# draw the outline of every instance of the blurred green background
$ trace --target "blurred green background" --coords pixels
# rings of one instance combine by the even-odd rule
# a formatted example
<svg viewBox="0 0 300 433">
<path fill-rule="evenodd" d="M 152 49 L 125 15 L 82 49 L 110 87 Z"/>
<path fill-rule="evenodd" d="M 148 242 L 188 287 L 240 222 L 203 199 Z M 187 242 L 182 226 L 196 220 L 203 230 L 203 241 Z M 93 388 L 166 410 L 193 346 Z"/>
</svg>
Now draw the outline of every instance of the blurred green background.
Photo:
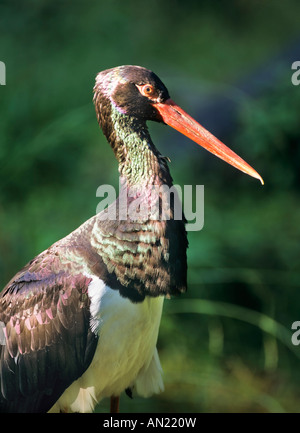
<svg viewBox="0 0 300 433">
<path fill-rule="evenodd" d="M 143 65 L 156 72 L 168 87 L 172 98 L 201 123 L 239 154 L 263 176 L 266 186 L 227 165 L 171 129 L 158 124 L 149 125 L 155 145 L 173 161 L 170 166 L 175 184 L 205 185 L 205 222 L 203 230 L 189 233 L 189 292 L 177 299 L 166 301 L 158 345 L 164 371 L 165 393 L 148 399 L 122 397 L 121 412 L 300 412 L 300 347 L 291 345 L 292 323 L 300 319 L 300 246 L 299 242 L 300 208 L 299 188 L 300 184 L 300 86 L 291 85 L 292 63 L 300 59 L 300 3 L 296 0 L 253 0 L 201 1 L 197 0 L 105 1 L 0 0 L 0 60 L 6 63 L 6 86 L 0 86 L 0 278 L 1 288 L 30 259 L 95 214 L 97 203 L 96 188 L 103 183 L 118 186 L 117 165 L 112 152 L 98 127 L 92 102 L 92 89 L 97 71 L 123 64 Z M 103 400 L 97 411 L 108 412 L 110 402 Z"/>
</svg>

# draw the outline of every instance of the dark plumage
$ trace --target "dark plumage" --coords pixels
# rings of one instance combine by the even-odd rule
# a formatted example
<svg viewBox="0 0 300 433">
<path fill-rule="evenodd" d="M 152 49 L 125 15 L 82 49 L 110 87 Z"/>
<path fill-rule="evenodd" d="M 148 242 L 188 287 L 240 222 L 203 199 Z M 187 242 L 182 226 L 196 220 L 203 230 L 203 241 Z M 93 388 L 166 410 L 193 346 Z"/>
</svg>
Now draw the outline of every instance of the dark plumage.
<svg viewBox="0 0 300 433">
<path fill-rule="evenodd" d="M 98 121 L 114 152 L 119 164 L 120 180 L 122 186 L 119 198 L 107 209 L 93 217 L 69 235 L 57 242 L 30 262 L 9 282 L 0 295 L 0 321 L 4 327 L 5 341 L 0 347 L 0 412 L 92 411 L 96 403 L 104 397 L 112 397 L 112 409 L 118 409 L 118 397 L 124 390 L 132 397 L 132 390 L 145 397 L 163 390 L 160 364 L 156 348 L 156 344 L 164 296 L 178 295 L 186 290 L 187 270 L 186 254 L 187 240 L 184 215 L 178 220 L 174 218 L 175 206 L 179 206 L 176 196 L 168 196 L 172 181 L 166 158 L 161 155 L 152 142 L 146 124 L 148 120 L 168 123 L 223 159 L 255 177 L 260 177 L 254 170 L 194 121 L 169 98 L 168 90 L 153 72 L 137 66 L 122 66 L 98 73 L 94 90 L 94 101 Z M 139 210 L 146 206 L 151 212 L 132 214 L 123 212 L 138 203 Z M 162 218 L 166 202 L 170 204 L 168 218 Z M 159 190 L 158 198 L 151 195 L 154 186 Z M 159 212 L 153 219 L 153 208 Z"/>
<path fill-rule="evenodd" d="M 166 221 L 161 224 L 147 219 L 140 221 L 125 220 L 103 221 L 96 215 L 72 233 L 35 258 L 11 280 L 1 293 L 0 302 L 0 319 L 6 326 L 7 345 L 0 347 L 0 368 L 1 378 L 0 411 L 25 412 L 47 412 L 67 387 L 85 372 L 93 358 L 99 337 L 91 329 L 90 298 L 88 294 L 88 286 L 91 281 L 84 273 L 98 277 L 108 286 L 133 302 L 142 302 L 146 296 L 172 295 L 186 290 L 186 253 L 187 241 L 183 221 Z M 171 185 L 172 180 L 166 163 L 152 143 L 145 124 L 148 119 L 159 120 L 155 111 L 140 94 L 132 80 L 139 84 L 150 82 L 158 88 L 162 98 L 168 98 L 168 92 L 159 79 L 151 72 L 141 68 L 130 67 L 128 77 L 126 68 L 106 71 L 98 76 L 94 99 L 98 120 L 117 157 L 126 192 L 127 180 L 132 181 L 130 175 L 124 178 L 124 172 L 132 162 L 124 154 L 132 152 L 132 157 L 143 159 L 138 143 L 133 143 L 130 150 L 117 134 L 112 119 L 113 110 L 122 117 L 121 121 L 147 139 L 149 148 L 146 157 L 150 156 L 147 167 L 155 176 L 149 180 L 149 187 L 155 182 Z M 116 74 L 123 81 L 109 97 L 105 92 L 105 83 L 116 81 Z M 145 171 L 144 179 L 148 179 Z M 116 105 L 121 111 L 117 112 Z M 119 204 L 117 199 L 117 213 Z"/>
</svg>

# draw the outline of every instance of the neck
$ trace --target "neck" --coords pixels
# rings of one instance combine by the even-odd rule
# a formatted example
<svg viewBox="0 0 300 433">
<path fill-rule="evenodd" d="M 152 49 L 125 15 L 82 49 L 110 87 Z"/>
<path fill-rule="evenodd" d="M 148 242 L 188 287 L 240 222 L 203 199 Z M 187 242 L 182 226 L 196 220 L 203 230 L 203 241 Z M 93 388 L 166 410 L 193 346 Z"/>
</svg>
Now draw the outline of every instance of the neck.
<svg viewBox="0 0 300 433">
<path fill-rule="evenodd" d="M 111 206 L 113 217 L 105 219 L 97 217 L 92 230 L 92 245 L 107 269 L 105 280 L 108 285 L 118 285 L 121 295 L 129 298 L 135 302 L 141 301 L 147 296 L 155 296 L 177 294 L 186 290 L 186 251 L 187 243 L 184 218 L 176 221 L 173 217 L 173 197 L 170 202 L 170 218 L 165 220 L 160 219 L 161 203 L 165 203 L 164 194 L 169 194 L 163 187 L 159 194 L 159 201 L 154 197 L 158 212 L 158 218 L 149 217 L 148 213 L 140 215 L 140 211 L 143 207 L 144 200 L 151 205 L 152 196 L 148 196 L 152 185 L 172 185 L 172 179 L 167 165 L 166 158 L 162 157 L 152 142 L 145 121 L 121 113 L 112 105 L 108 99 L 98 93 L 95 97 L 98 121 L 114 152 L 118 161 L 122 184 L 122 197 L 131 196 L 126 203 L 126 217 L 121 216 L 123 202 L 120 197 Z M 130 194 L 130 187 L 138 187 L 135 197 Z M 141 190 L 143 196 L 140 201 L 135 198 L 140 195 Z M 110 206 L 107 213 L 110 215 Z"/>
<path fill-rule="evenodd" d="M 112 104 L 109 120 L 105 119 L 105 126 L 99 117 L 99 122 L 102 127 L 103 131 L 111 145 L 119 164 L 119 169 L 120 175 L 125 181 L 130 186 L 144 187 L 148 185 L 165 184 L 172 185 L 172 179 L 167 164 L 166 159 L 161 155 L 152 142 L 148 129 L 144 120 L 124 114 L 119 111 Z"/>
</svg>

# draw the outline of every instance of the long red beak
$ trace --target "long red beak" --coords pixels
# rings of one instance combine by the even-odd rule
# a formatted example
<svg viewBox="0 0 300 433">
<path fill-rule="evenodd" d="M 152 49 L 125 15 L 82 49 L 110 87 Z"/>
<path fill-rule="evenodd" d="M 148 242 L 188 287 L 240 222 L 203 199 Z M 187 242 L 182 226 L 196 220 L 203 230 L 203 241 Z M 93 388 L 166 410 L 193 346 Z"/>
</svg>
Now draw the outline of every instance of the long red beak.
<svg viewBox="0 0 300 433">
<path fill-rule="evenodd" d="M 243 172 L 251 176 L 260 180 L 262 184 L 264 184 L 263 180 L 259 174 L 248 164 L 229 148 L 220 141 L 191 117 L 172 100 L 168 99 L 163 103 L 157 103 L 153 104 L 159 113 L 163 121 L 167 124 L 180 132 L 203 147 L 207 150 Z"/>
</svg>

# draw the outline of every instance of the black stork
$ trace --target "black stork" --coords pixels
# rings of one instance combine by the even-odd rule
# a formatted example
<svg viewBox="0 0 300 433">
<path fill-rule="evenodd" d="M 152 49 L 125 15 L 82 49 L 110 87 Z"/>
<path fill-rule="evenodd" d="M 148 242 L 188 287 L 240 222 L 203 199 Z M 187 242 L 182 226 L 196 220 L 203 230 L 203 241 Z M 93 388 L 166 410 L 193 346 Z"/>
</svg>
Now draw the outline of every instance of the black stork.
<svg viewBox="0 0 300 433">
<path fill-rule="evenodd" d="M 184 219 L 173 219 L 174 201 L 171 206 L 169 219 L 135 218 L 119 218 L 121 210 L 120 199 L 111 205 L 116 209 L 116 218 L 103 218 L 103 213 L 97 214 L 71 233 L 31 260 L 5 287 L 0 296 L 0 330 L 4 335 L 0 348 L 0 412 L 91 412 L 102 398 L 111 397 L 111 411 L 117 411 L 119 396 L 125 390 L 130 397 L 133 389 L 138 395 L 146 397 L 163 390 L 162 371 L 156 347 L 164 297 L 169 297 L 185 291 L 187 274 L 186 251 L 188 245 Z M 123 66 L 99 72 L 94 89 L 94 101 L 98 121 L 117 158 L 122 188 L 130 202 L 142 195 L 144 200 L 149 200 L 149 191 L 153 185 L 172 185 L 167 159 L 161 155 L 152 142 L 146 124 L 150 120 L 166 123 L 238 169 L 262 181 L 258 173 L 239 157 L 201 126 L 170 99 L 167 88 L 153 72 L 139 66 Z M 127 192 L 135 186 L 135 196 Z"/>
</svg>

